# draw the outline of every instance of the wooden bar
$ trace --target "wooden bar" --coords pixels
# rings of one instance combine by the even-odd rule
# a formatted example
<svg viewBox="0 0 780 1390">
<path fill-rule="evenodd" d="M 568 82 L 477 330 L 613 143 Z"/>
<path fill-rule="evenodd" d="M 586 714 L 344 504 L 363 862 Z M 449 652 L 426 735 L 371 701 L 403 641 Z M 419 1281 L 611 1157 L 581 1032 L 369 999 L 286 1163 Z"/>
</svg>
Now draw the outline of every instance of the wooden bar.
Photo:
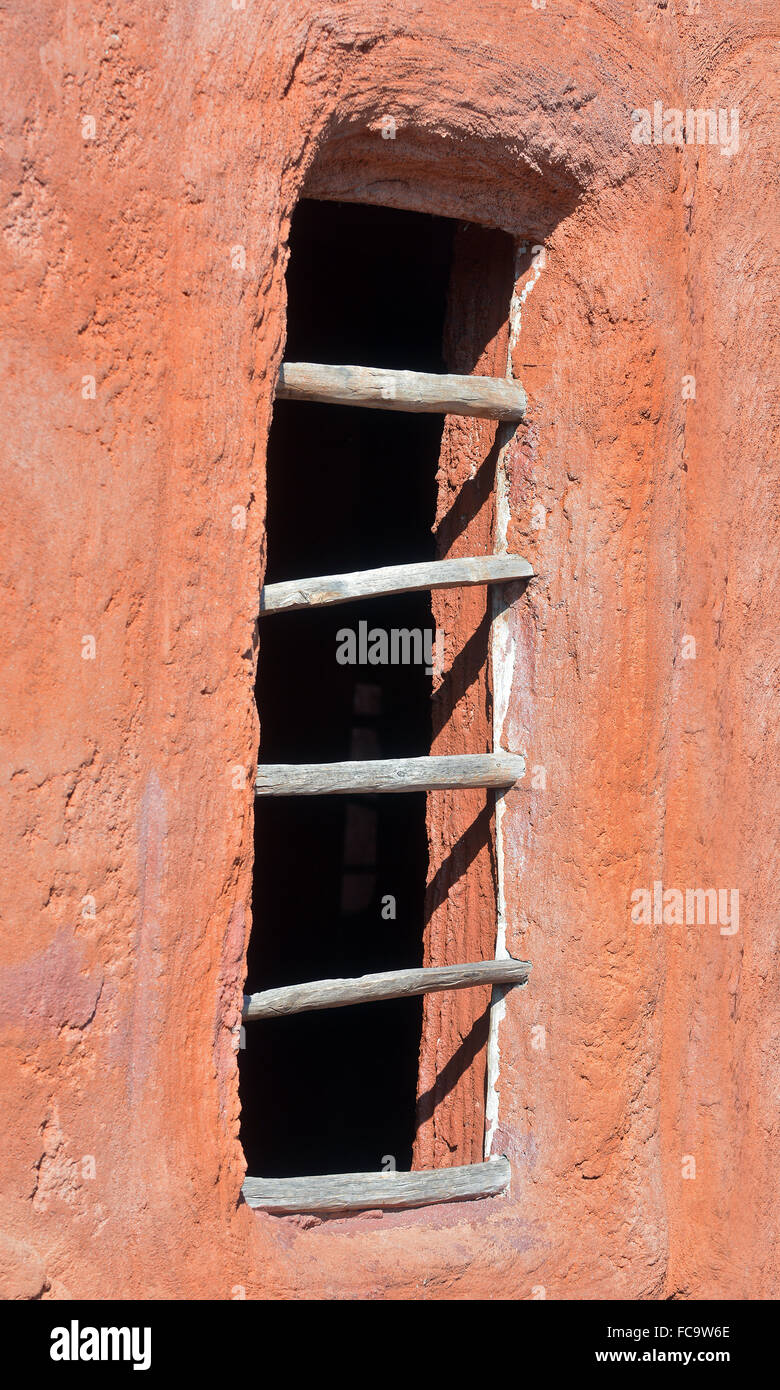
<svg viewBox="0 0 780 1390">
<path fill-rule="evenodd" d="M 244 1022 L 264 1018 L 275 1018 L 308 1011 L 329 1009 L 448 990 L 488 985 L 512 985 L 525 983 L 532 965 L 526 962 L 507 958 L 437 967 L 426 967 L 383 972 L 350 978 L 326 979 L 272 989 L 244 996 L 242 1016 Z"/>
<path fill-rule="evenodd" d="M 520 383 L 501 378 L 426 373 L 355 366 L 284 362 L 280 370 L 276 390 L 276 398 L 352 405 L 377 409 L 423 413 L 443 413 L 517 422 L 524 418 L 527 401 Z"/>
<path fill-rule="evenodd" d="M 334 762 L 321 764 L 260 764 L 257 769 L 255 791 L 257 796 L 393 793 L 488 787 L 508 789 L 524 776 L 525 762 L 520 754 L 494 753 Z"/>
<path fill-rule="evenodd" d="M 530 563 L 518 556 L 504 554 L 450 559 L 425 563 L 391 566 L 348 573 L 288 581 L 265 586 L 262 590 L 260 608 L 263 613 L 342 603 L 365 598 L 422 590 L 505 582 L 534 577 Z"/>
<path fill-rule="evenodd" d="M 412 1208 L 436 1203 L 471 1200 L 502 1195 L 509 1190 L 511 1171 L 508 1160 L 502 1156 L 481 1163 L 413 1172 L 374 1172 L 277 1179 L 246 1177 L 242 1189 L 243 1197 L 249 1206 L 278 1214 L 311 1213 L 334 1214 L 381 1208 L 392 1209 Z"/>
</svg>

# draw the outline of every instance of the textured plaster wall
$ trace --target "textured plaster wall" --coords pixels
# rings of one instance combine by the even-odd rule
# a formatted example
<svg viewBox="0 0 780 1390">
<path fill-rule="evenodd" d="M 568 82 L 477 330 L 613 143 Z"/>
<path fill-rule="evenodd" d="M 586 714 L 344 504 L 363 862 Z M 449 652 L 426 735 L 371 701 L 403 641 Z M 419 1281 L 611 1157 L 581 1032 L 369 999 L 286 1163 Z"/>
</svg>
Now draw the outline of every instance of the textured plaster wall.
<svg viewBox="0 0 780 1390">
<path fill-rule="evenodd" d="M 769 204 L 777 176 L 767 97 L 777 52 L 768 5 L 664 3 L 420 4 L 106 3 L 70 0 L 0 13 L 3 494 L 4 675 L 2 697 L 3 866 L 1 1291 L 7 1296 L 532 1297 L 770 1296 L 777 1293 L 777 977 L 774 753 L 776 485 L 768 375 L 775 298 Z M 430 210 L 491 226 L 546 247 L 546 266 L 525 298 L 514 357 L 531 409 L 509 452 L 510 544 L 536 561 L 539 577 L 512 610 L 512 693 L 502 737 L 546 772 L 546 787 L 514 790 L 506 814 L 509 950 L 534 961 L 532 983 L 510 995 L 502 1028 L 498 1147 L 514 1164 L 511 1196 L 482 1204 L 327 1222 L 256 1215 L 238 1201 L 243 1172 L 234 1042 L 250 919 L 255 628 L 263 561 L 264 453 L 274 378 L 284 348 L 284 277 L 290 213 L 302 191 Z M 740 889 L 740 930 L 632 924 L 630 894 L 653 884 Z M 632 144 L 632 109 L 739 106 L 740 149 Z M 477 1095 L 468 1076 L 421 1138 L 420 1159 L 443 1154 Z M 455 1006 L 425 1020 L 421 1086 L 430 1076 L 438 1034 L 451 1054 L 471 1023 Z M 431 837 L 438 856 L 475 813 L 431 801 Z M 484 937 L 484 864 L 460 926 L 464 943 Z M 463 466 L 447 430 L 441 488 Z M 469 443 L 476 467 L 491 442 L 482 428 Z M 682 399 L 682 376 L 696 376 L 696 400 Z"/>
</svg>

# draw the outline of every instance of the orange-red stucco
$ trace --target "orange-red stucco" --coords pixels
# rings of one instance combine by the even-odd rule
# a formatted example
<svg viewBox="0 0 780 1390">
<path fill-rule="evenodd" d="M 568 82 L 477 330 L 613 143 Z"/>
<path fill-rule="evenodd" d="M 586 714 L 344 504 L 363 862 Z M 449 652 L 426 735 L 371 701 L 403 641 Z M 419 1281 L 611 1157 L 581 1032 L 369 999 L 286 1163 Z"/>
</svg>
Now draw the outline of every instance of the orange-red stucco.
<svg viewBox="0 0 780 1390">
<path fill-rule="evenodd" d="M 770 201 L 777 179 L 767 94 L 777 50 L 769 5 L 737 3 L 414 3 L 99 3 L 3 11 L 2 263 L 4 492 L 3 868 L 1 1293 L 13 1297 L 369 1297 L 373 1298 L 767 1296 L 777 1293 L 777 968 L 772 760 L 777 492 L 768 383 L 773 301 Z M 499 1147 L 514 1165 L 511 1195 L 483 1203 L 328 1221 L 260 1215 L 243 1205 L 235 1038 L 250 923 L 257 597 L 264 561 L 264 455 L 275 375 L 284 350 L 286 242 L 292 210 L 302 193 L 421 209 L 501 229 L 546 251 L 543 270 L 526 264 L 514 365 L 530 403 L 509 455 L 510 547 L 532 558 L 539 576 L 513 607 L 505 746 L 527 753 L 528 777 L 506 800 L 508 949 L 534 963 L 529 987 L 511 993 L 500 1032 Z M 659 881 L 666 887 L 739 889 L 740 929 L 632 923 L 631 892 Z M 739 109 L 739 147 L 633 143 L 633 109 Z M 483 861 L 428 948 L 492 947 L 491 863 Z M 439 518 L 491 448 L 491 427 L 452 424 L 444 435 Z M 427 1009 L 420 1085 L 424 1091 L 472 1025 L 470 1006 L 447 997 Z M 420 1136 L 419 1161 L 449 1162 L 463 1116 L 482 1101 L 467 1076 Z M 429 820 L 435 863 L 480 810 L 476 797 L 432 799 Z M 481 674 L 464 691 L 436 751 L 490 728 Z M 466 597 L 454 630 L 465 641 L 480 620 L 479 597 Z"/>
</svg>

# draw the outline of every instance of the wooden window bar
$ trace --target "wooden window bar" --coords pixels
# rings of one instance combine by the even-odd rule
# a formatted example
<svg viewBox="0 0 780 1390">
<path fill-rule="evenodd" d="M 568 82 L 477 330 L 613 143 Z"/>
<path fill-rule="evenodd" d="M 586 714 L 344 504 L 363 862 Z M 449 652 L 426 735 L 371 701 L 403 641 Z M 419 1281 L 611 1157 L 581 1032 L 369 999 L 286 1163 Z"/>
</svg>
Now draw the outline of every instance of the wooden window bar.
<svg viewBox="0 0 780 1390">
<path fill-rule="evenodd" d="M 481 1163 L 412 1172 L 374 1172 L 278 1179 L 246 1178 L 242 1188 L 244 1199 L 250 1206 L 278 1214 L 311 1213 L 336 1215 L 370 1209 L 403 1209 L 444 1202 L 471 1200 L 505 1194 L 509 1188 L 511 1172 L 508 1160 L 501 1156 Z"/>
<path fill-rule="evenodd" d="M 522 580 L 533 577 L 533 569 L 526 560 L 514 555 L 485 555 L 476 557 L 458 558 L 426 563 L 391 566 L 351 573 L 288 581 L 265 586 L 261 593 L 260 613 L 267 613 L 343 603 L 361 599 L 429 589 L 437 589 Z"/>
<path fill-rule="evenodd" d="M 470 754 L 335 762 L 322 764 L 261 764 L 257 767 L 255 790 L 257 796 L 400 793 L 449 789 L 486 788 L 508 789 L 523 777 L 525 769 L 524 757 L 514 754 Z"/>
<path fill-rule="evenodd" d="M 308 1011 L 343 1007 L 355 1004 L 413 996 L 425 993 L 472 987 L 488 984 L 512 985 L 526 983 L 531 963 L 510 959 L 502 959 L 435 967 L 426 967 L 376 973 L 359 977 L 322 980 L 272 989 L 245 996 L 242 1016 L 244 1021 L 279 1017 Z"/>
<path fill-rule="evenodd" d="M 518 383 L 500 378 L 421 373 L 354 366 L 285 362 L 280 369 L 276 390 L 276 399 L 320 402 L 416 413 L 442 413 L 494 419 L 498 421 L 517 422 L 524 418 L 527 403 L 525 393 Z"/>
<path fill-rule="evenodd" d="M 487 1163 L 464 1163 L 456 1168 L 428 1168 L 416 1173 L 335 1173 L 322 1177 L 246 1177 L 242 1187 L 243 1199 L 250 1206 L 282 1216 L 298 1212 L 316 1212 L 325 1215 L 365 1211 L 379 1207 L 386 1209 L 429 1206 L 433 1202 L 466 1202 L 478 1197 L 500 1197 L 509 1190 L 510 1170 L 507 1158 L 489 1158 Z"/>
<path fill-rule="evenodd" d="M 509 379 L 441 375 L 350 366 L 284 362 L 279 372 L 276 398 L 352 405 L 378 409 L 455 414 L 513 422 L 523 420 L 527 400 L 520 384 Z M 510 1165 L 504 1156 L 439 1170 L 343 1174 L 284 1179 L 246 1178 L 241 1192 L 249 1205 L 269 1212 L 337 1214 L 376 1208 L 393 1209 L 496 1196 L 509 1191 Z M 510 788 L 524 776 L 525 764 L 521 755 L 497 751 L 493 753 L 314 764 L 259 764 L 254 792 L 259 796 L 418 792 L 454 788 Z M 487 984 L 509 987 L 526 983 L 531 964 L 506 958 L 464 964 L 383 972 L 350 979 L 321 980 L 245 995 L 242 1016 L 246 1021 Z M 261 612 L 265 614 L 425 589 L 505 582 L 533 577 L 532 566 L 518 556 L 504 554 L 385 567 L 349 574 L 323 576 L 268 585 L 262 591 Z"/>
</svg>

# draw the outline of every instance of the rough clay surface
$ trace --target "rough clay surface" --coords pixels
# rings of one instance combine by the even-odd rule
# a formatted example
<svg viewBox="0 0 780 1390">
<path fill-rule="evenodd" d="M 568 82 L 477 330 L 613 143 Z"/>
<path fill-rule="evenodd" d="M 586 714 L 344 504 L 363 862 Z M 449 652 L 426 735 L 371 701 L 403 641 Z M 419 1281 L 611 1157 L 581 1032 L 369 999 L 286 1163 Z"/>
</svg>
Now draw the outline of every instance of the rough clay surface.
<svg viewBox="0 0 780 1390">
<path fill-rule="evenodd" d="M 777 1294 L 777 960 L 773 702 L 777 493 L 771 451 L 772 201 L 777 179 L 769 95 L 777 47 L 768 4 L 652 3 L 344 3 L 71 3 L 5 7 L 0 18 L 3 129 L 0 207 L 4 484 L 3 873 L 1 1294 L 11 1296 L 455 1298 L 769 1296 Z M 485 1203 L 328 1221 L 262 1216 L 243 1206 L 235 1036 L 250 918 L 255 627 L 263 559 L 264 453 L 274 377 L 283 352 L 286 243 L 292 209 L 304 191 L 430 210 L 503 230 L 546 249 L 546 268 L 521 267 L 522 313 L 513 359 L 531 406 L 510 453 L 510 545 L 536 562 L 539 577 L 513 608 L 510 706 L 502 738 L 547 775 L 509 794 L 506 821 L 509 950 L 535 963 L 530 986 L 510 995 L 501 1031 L 499 1148 L 513 1163 L 512 1195 Z M 740 930 L 632 924 L 630 893 L 659 879 L 668 887 L 740 889 Z M 663 106 L 740 108 L 740 150 L 633 145 L 631 110 Z M 450 960 L 464 941 L 489 954 L 494 936 L 489 835 L 462 890 L 433 920 L 426 949 Z M 417 1162 L 469 1160 L 484 1064 L 477 1055 L 421 1129 Z M 425 1093 L 471 1031 L 481 1007 L 435 999 L 426 1014 L 420 1086 Z M 456 423 L 444 434 L 439 521 L 491 447 L 490 426 Z M 490 737 L 486 690 L 464 657 L 449 687 L 459 701 L 434 750 Z M 481 809 L 471 798 L 431 800 L 434 872 Z M 464 644 L 483 620 L 477 595 L 460 610 Z M 491 517 L 475 512 L 471 539 L 486 541 Z M 441 527 L 444 546 L 463 554 L 464 536 Z M 696 399 L 682 399 L 682 376 L 696 375 Z"/>
</svg>

